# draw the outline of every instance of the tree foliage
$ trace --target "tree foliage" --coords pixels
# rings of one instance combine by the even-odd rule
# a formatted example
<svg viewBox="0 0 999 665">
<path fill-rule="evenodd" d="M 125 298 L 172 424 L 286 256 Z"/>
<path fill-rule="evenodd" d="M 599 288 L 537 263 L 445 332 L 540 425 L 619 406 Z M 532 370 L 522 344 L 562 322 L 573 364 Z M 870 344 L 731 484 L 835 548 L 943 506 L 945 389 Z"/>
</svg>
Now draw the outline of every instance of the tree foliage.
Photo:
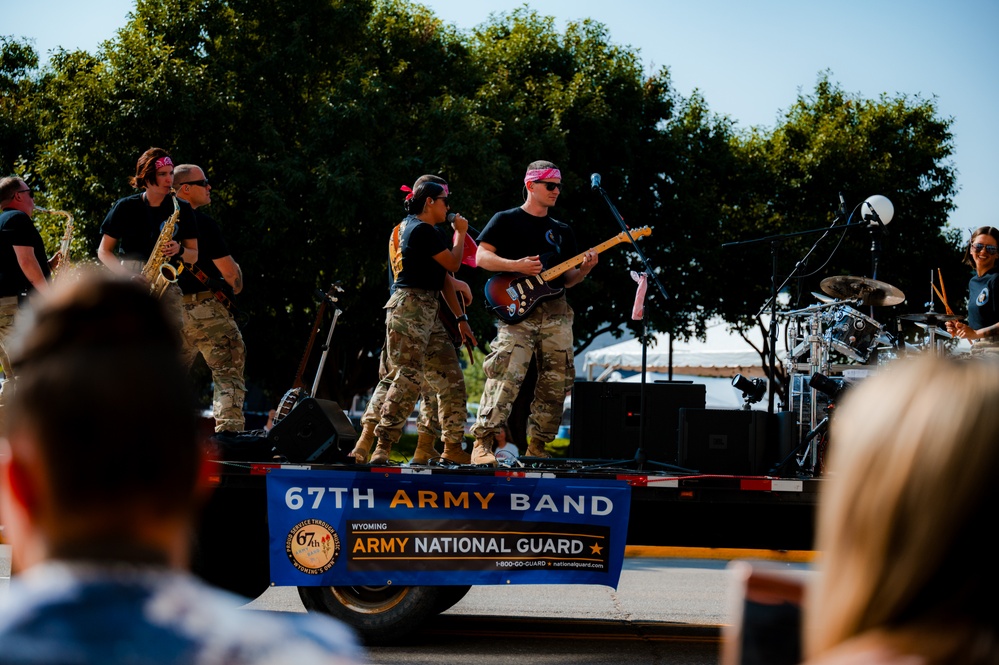
<svg viewBox="0 0 999 665">
<path fill-rule="evenodd" d="M 245 273 L 246 289 L 238 304 L 251 316 L 246 329 L 249 380 L 274 400 L 290 385 L 318 308 L 315 291 L 339 282 L 339 317 L 320 392 L 344 402 L 373 383 L 384 332 L 386 236 L 402 215 L 400 187 L 424 173 L 440 174 L 452 183 L 452 205 L 481 229 L 493 213 L 522 203 L 522 171 L 534 159 L 548 159 L 562 166 L 564 187 L 555 216 L 573 225 L 582 250 L 620 232 L 605 200 L 589 188 L 589 174 L 601 173 L 607 194 L 631 227 L 654 227 L 640 246 L 666 289 L 648 307 L 650 328 L 683 336 L 702 333 L 712 315 L 745 327 L 770 293 L 770 255 L 767 243 L 724 250 L 720 243 L 822 226 L 831 221 L 838 190 L 854 203 L 876 192 L 891 198 L 897 209 L 878 274 L 915 297 L 923 277 L 955 240 L 942 230 L 955 188 L 948 120 L 938 118 L 933 102 L 902 97 L 866 100 L 842 91 L 823 74 L 812 95 L 802 95 L 776 128 L 738 132 L 732 120 L 713 114 L 698 93 L 685 99 L 674 90 L 667 68 L 647 76 L 635 51 L 614 44 L 604 25 L 590 21 L 571 23 L 560 33 L 550 18 L 524 7 L 462 33 L 420 6 L 401 0 L 281 0 L 265 5 L 247 0 L 139 0 L 127 24 L 95 54 L 59 51 L 41 71 L 31 45 L 9 37 L 0 41 L 0 166 L 23 173 L 39 191 L 39 204 L 72 211 L 77 219 L 76 256 L 94 256 L 101 221 L 114 200 L 126 194 L 137 156 L 152 144 L 169 149 L 177 160 L 203 166 L 214 188 L 211 208 Z M 622 244 L 604 253 L 592 276 L 570 292 L 579 349 L 603 330 L 640 325 L 629 318 L 635 288 L 628 271 L 643 268 L 636 251 Z M 828 264 L 795 285 L 800 296 L 828 274 L 866 274 L 870 237 L 853 230 Z M 785 275 L 812 241 L 804 237 L 780 244 L 779 271 Z M 480 341 L 492 338 L 492 320 L 478 297 L 469 314 Z M 51 248 L 60 237 L 59 221 L 38 219 Z M 479 271 L 462 270 L 478 295 L 486 276 Z"/>
</svg>

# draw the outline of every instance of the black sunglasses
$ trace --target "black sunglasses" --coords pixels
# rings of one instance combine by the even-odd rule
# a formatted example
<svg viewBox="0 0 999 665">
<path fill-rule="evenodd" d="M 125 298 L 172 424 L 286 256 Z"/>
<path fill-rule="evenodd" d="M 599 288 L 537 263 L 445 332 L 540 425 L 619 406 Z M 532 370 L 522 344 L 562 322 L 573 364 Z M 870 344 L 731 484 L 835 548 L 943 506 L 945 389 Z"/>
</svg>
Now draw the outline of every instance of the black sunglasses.
<svg viewBox="0 0 999 665">
<path fill-rule="evenodd" d="M 548 192 L 553 191 L 557 189 L 561 191 L 562 186 L 561 183 L 556 183 L 544 181 L 535 181 L 535 185 L 544 185 Z"/>
<path fill-rule="evenodd" d="M 207 187 L 209 183 L 208 179 L 204 179 L 200 180 L 190 181 L 180 184 L 179 187 L 186 185 L 196 186 Z"/>
</svg>

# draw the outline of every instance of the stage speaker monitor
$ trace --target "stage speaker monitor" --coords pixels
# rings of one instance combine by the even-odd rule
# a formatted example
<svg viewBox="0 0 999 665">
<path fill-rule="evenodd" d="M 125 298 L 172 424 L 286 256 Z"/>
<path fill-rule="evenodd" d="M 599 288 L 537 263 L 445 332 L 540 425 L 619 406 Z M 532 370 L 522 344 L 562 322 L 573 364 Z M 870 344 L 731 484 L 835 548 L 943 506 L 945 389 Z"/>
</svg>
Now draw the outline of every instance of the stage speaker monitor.
<svg viewBox="0 0 999 665">
<path fill-rule="evenodd" d="M 642 384 L 619 382 L 579 382 L 573 383 L 570 439 L 570 454 L 579 458 L 614 460 L 633 459 L 641 437 L 647 460 L 675 465 L 677 459 L 678 413 L 681 408 L 704 408 L 706 399 L 705 385 L 686 382 L 655 382 L 645 384 L 645 398 L 648 417 L 643 434 L 642 430 Z"/>
<path fill-rule="evenodd" d="M 767 427 L 769 414 L 762 411 L 706 409 L 680 409 L 679 465 L 699 472 L 733 475 L 754 475 L 766 472 L 766 465 L 772 461 L 773 452 L 768 450 Z"/>
<path fill-rule="evenodd" d="M 273 444 L 275 451 L 284 456 L 291 462 L 336 463 L 345 461 L 357 438 L 357 434 L 348 418 L 336 402 L 311 398 L 307 398 L 302 400 L 281 420 L 269 432 L 268 438 Z"/>
</svg>

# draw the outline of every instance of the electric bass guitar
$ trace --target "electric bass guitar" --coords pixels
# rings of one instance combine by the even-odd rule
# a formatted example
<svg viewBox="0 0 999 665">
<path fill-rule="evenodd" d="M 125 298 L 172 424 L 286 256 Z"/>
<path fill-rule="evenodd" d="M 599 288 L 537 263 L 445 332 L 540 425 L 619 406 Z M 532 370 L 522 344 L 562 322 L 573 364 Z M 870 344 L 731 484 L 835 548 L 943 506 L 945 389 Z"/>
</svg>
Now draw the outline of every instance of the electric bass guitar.
<svg viewBox="0 0 999 665">
<path fill-rule="evenodd" d="M 584 262 L 585 252 L 533 276 L 509 272 L 496 274 L 488 280 L 485 286 L 485 298 L 489 307 L 506 323 L 515 324 L 526 318 L 539 302 L 557 297 L 563 293 L 565 287 L 553 287 L 548 283 Z M 591 249 L 599 253 L 622 242 L 630 242 L 651 234 L 651 228 L 644 227 L 623 232 Z"/>
</svg>

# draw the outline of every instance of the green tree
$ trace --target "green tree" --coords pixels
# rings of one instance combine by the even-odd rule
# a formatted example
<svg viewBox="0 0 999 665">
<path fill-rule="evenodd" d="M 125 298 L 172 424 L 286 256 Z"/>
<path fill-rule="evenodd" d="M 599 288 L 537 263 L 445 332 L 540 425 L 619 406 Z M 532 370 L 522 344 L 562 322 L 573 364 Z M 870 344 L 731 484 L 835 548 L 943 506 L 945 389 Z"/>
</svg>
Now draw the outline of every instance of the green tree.
<svg viewBox="0 0 999 665">
<path fill-rule="evenodd" d="M 238 305 L 247 312 L 248 377 L 274 403 L 292 380 L 318 307 L 315 291 L 339 282 L 339 317 L 320 392 L 342 402 L 373 385 L 384 332 L 382 307 L 387 295 L 386 237 L 403 214 L 400 187 L 424 173 L 439 173 L 453 185 L 452 205 L 481 229 L 492 214 L 522 202 L 522 174 L 528 162 L 547 158 L 562 166 L 565 186 L 555 216 L 573 225 L 582 250 L 620 232 L 604 200 L 589 189 L 589 173 L 601 172 L 605 189 L 632 227 L 653 226 L 653 236 L 639 242 L 669 294 L 649 306 L 649 328 L 682 336 L 702 333 L 705 320 L 717 314 L 746 327 L 769 293 L 769 246 L 724 250 L 720 243 L 829 223 L 839 190 L 854 202 L 876 191 L 893 199 L 899 232 L 886 241 L 879 276 L 916 295 L 929 264 L 951 248 L 944 226 L 954 189 L 949 120 L 939 120 L 933 103 L 904 97 L 867 100 L 844 93 L 823 77 L 812 96 L 802 96 L 777 128 L 737 132 L 730 119 L 713 114 L 698 93 L 686 99 L 674 91 L 667 69 L 645 76 L 636 51 L 613 44 L 604 25 L 586 20 L 556 31 L 553 20 L 523 7 L 463 34 L 419 5 L 400 0 L 280 0 L 265 6 L 248 0 L 139 0 L 127 24 L 95 54 L 59 51 L 41 71 L 31 46 L 6 38 L 0 45 L 0 162 L 31 176 L 43 206 L 70 210 L 77 218 L 76 256 L 94 256 L 100 223 L 115 200 L 131 192 L 126 182 L 140 153 L 153 144 L 170 150 L 177 160 L 204 166 L 215 190 L 210 213 L 219 221 L 247 280 Z M 628 270 L 642 268 L 634 251 L 625 244 L 605 252 L 590 279 L 570 291 L 578 350 L 600 332 L 624 324 L 641 333 L 629 316 L 634 286 Z M 796 286 L 805 294 L 826 274 L 863 274 L 869 239 L 853 231 L 828 265 Z M 492 317 L 480 303 L 485 274 L 462 268 L 478 299 L 469 312 L 478 338 L 492 338 Z M 780 271 L 786 273 L 809 244 L 802 238 L 780 246 Z M 39 220 L 51 250 L 61 234 L 60 220 Z M 307 383 L 315 370 L 318 351 L 305 369 Z M 948 285 L 963 282 L 946 271 Z"/>
<path fill-rule="evenodd" d="M 724 267 L 709 279 L 725 320 L 742 328 L 761 324 L 755 315 L 770 296 L 773 255 L 776 251 L 778 285 L 817 241 L 816 250 L 791 283 L 792 309 L 816 303 L 810 292 L 819 292 L 821 279 L 834 275 L 874 277 L 873 247 L 881 246 L 876 278 L 902 289 L 908 302 L 895 308 L 878 307 L 874 318 L 887 325 L 900 312 L 925 311 L 930 272 L 942 266 L 948 284 L 961 284 L 954 259 L 957 235 L 945 226 L 956 188 L 949 119 L 939 118 L 934 101 L 900 95 L 869 100 L 843 91 L 823 73 L 811 95 L 801 95 L 774 130 L 755 129 L 737 136 L 732 143 L 741 163 L 731 195 L 724 198 L 714 242 L 761 238 L 825 227 L 834 222 L 840 191 L 848 203 L 847 220 L 860 223 L 859 203 L 872 194 L 883 194 L 893 202 L 896 214 L 886 233 L 864 227 L 836 231 L 821 239 L 819 235 L 803 235 L 774 244 L 769 242 L 730 248 L 719 255 Z"/>
<path fill-rule="evenodd" d="M 36 141 L 38 123 L 34 115 L 34 99 L 36 84 L 32 77 L 38 66 L 38 57 L 30 43 L 7 36 L 0 36 L 0 174 L 5 175 L 19 170 L 22 165 L 30 163 Z M 17 173 L 26 178 L 29 174 Z"/>
</svg>

